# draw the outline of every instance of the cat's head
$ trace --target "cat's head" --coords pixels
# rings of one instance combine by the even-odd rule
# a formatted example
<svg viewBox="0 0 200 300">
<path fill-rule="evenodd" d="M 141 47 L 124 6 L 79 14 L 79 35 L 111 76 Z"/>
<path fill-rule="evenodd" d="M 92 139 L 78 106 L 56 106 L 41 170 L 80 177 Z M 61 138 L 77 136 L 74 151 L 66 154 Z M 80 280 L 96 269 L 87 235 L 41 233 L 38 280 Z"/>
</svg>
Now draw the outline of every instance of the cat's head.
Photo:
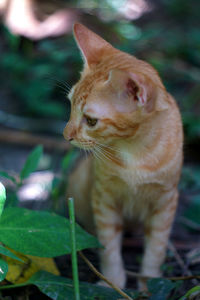
<svg viewBox="0 0 200 300">
<path fill-rule="evenodd" d="M 154 113 L 163 110 L 167 108 L 165 101 L 161 99 L 166 92 L 155 70 L 148 64 L 126 53 L 120 51 L 116 49 L 98 35 L 91 31 L 81 24 L 74 24 L 74 35 L 78 45 L 82 53 L 85 64 L 80 80 L 71 90 L 68 96 L 71 103 L 71 112 L 70 119 L 64 130 L 64 137 L 73 144 L 79 147 L 91 148 L 98 143 L 108 144 L 120 139 L 132 138 L 137 132 L 141 123 Z"/>
</svg>

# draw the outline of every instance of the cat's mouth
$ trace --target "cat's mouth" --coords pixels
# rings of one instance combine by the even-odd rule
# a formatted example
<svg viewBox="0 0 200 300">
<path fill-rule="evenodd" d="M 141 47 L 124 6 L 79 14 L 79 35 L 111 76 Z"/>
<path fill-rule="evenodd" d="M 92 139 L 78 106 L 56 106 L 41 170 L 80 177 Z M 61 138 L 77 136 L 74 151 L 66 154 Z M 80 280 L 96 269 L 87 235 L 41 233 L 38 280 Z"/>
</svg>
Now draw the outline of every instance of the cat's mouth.
<svg viewBox="0 0 200 300">
<path fill-rule="evenodd" d="M 90 150 L 94 148 L 95 144 L 95 142 L 90 140 L 89 141 L 81 140 L 75 140 L 71 141 L 71 144 L 79 148 L 86 150 Z"/>
</svg>

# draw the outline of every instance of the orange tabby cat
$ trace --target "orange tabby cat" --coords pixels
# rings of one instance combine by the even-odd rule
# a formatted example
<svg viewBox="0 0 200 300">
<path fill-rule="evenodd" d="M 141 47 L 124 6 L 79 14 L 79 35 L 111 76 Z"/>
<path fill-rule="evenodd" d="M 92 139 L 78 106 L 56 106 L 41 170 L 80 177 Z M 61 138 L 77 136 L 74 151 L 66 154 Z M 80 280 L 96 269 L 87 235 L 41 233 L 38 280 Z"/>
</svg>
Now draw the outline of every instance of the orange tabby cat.
<svg viewBox="0 0 200 300">
<path fill-rule="evenodd" d="M 75 198 L 77 216 L 80 221 L 88 230 L 92 231 L 95 225 L 97 235 L 101 243 L 105 248 L 100 251 L 101 267 L 103 274 L 115 284 L 122 288 L 125 286 L 126 277 L 121 254 L 121 243 L 124 223 L 132 221 L 140 221 L 144 225 L 145 241 L 145 247 L 140 274 L 155 277 L 160 276 L 160 267 L 164 260 L 168 239 L 176 208 L 178 196 L 177 185 L 179 180 L 182 163 L 182 150 L 183 138 L 181 118 L 176 104 L 172 96 L 168 94 L 154 68 L 147 63 L 114 48 L 107 42 L 81 24 L 74 24 L 74 34 L 78 45 L 82 53 L 85 63 L 80 80 L 70 91 L 69 96 L 71 103 L 71 114 L 70 119 L 64 131 L 64 137 L 75 146 L 91 151 L 94 155 L 83 161 L 71 176 L 69 183 L 68 195 Z M 144 288 L 145 284 L 141 280 L 139 288 Z"/>
</svg>

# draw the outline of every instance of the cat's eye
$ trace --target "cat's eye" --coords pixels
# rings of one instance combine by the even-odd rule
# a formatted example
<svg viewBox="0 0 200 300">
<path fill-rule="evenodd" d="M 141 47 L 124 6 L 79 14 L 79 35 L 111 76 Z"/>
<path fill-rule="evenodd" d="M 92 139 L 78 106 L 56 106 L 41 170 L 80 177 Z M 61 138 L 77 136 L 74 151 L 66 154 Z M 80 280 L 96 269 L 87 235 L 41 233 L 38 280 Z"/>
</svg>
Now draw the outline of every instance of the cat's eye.
<svg viewBox="0 0 200 300">
<path fill-rule="evenodd" d="M 88 116 L 85 115 L 86 123 L 87 121 L 88 126 L 93 127 L 97 124 L 98 119 L 94 118 L 92 118 Z"/>
</svg>

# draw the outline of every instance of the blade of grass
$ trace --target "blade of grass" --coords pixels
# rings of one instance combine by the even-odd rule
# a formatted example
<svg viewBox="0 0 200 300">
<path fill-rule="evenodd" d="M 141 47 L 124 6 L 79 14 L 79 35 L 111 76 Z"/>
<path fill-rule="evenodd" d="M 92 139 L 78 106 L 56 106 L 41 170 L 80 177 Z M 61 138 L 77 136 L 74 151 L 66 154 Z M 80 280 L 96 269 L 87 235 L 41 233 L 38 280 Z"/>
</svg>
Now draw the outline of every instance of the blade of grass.
<svg viewBox="0 0 200 300">
<path fill-rule="evenodd" d="M 75 226 L 75 219 L 74 206 L 74 202 L 73 198 L 68 198 L 69 217 L 70 221 L 70 228 L 71 246 L 71 250 L 72 268 L 73 277 L 74 289 L 74 299 L 76 300 L 80 300 L 79 284 L 78 271 L 77 256 L 76 245 Z"/>
<path fill-rule="evenodd" d="M 0 215 L 1 217 L 4 207 L 4 206 L 6 199 L 6 191 L 4 186 L 0 181 Z"/>
</svg>

